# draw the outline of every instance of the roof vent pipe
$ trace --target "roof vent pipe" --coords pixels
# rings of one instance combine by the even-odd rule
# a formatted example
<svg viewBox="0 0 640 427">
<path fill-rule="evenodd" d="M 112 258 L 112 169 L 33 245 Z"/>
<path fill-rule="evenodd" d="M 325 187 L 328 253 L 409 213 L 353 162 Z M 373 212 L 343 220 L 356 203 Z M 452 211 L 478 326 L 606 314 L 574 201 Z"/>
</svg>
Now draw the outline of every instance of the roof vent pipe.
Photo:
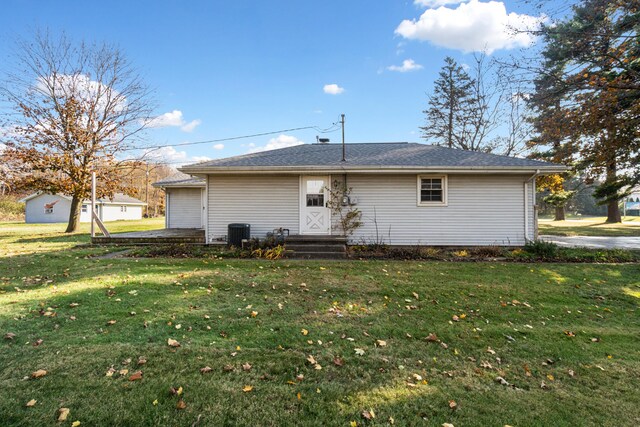
<svg viewBox="0 0 640 427">
<path fill-rule="evenodd" d="M 346 152 L 345 141 L 344 130 L 345 118 L 345 114 L 341 114 L 341 118 L 342 136 L 342 160 L 343 162 L 346 161 Z"/>
</svg>

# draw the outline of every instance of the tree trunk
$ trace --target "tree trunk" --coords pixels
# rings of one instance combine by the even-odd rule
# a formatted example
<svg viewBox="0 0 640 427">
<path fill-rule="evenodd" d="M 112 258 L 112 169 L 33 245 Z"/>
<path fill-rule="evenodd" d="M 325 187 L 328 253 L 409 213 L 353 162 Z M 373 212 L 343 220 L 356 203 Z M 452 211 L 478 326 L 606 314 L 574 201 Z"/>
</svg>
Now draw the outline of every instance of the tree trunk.
<svg viewBox="0 0 640 427">
<path fill-rule="evenodd" d="M 622 223 L 621 215 L 618 203 L 619 199 L 616 197 L 615 199 L 611 199 L 607 204 L 607 223 Z M 615 183 L 617 176 L 617 165 L 615 159 L 607 166 L 606 177 L 606 183 Z"/>
<path fill-rule="evenodd" d="M 607 205 L 607 218 L 606 223 L 622 223 L 621 215 L 619 207 L 618 200 L 610 200 Z"/>
<path fill-rule="evenodd" d="M 566 219 L 565 211 L 565 207 L 563 206 L 556 206 L 555 209 L 555 214 L 554 221 L 565 221 Z"/>
<path fill-rule="evenodd" d="M 69 220 L 67 228 L 65 231 L 67 233 L 75 232 L 78 228 L 79 221 L 80 219 L 82 199 L 81 199 L 76 196 L 72 197 Z"/>
</svg>

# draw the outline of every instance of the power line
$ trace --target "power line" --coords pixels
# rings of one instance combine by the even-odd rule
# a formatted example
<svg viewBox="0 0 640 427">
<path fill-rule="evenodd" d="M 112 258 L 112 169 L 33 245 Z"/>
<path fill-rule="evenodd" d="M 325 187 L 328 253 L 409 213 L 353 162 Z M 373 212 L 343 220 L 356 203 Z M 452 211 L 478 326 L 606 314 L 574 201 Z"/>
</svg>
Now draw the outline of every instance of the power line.
<svg viewBox="0 0 640 427">
<path fill-rule="evenodd" d="M 161 148 L 172 147 L 176 147 L 196 145 L 213 143 L 245 139 L 276 134 L 281 133 L 312 129 L 322 133 L 336 132 L 335 123 L 327 129 L 322 129 L 316 126 L 308 126 L 265 132 L 253 134 L 230 137 L 199 141 L 170 144 L 165 144 L 140 147 L 132 147 L 120 151 L 148 150 L 153 151 Z"/>
</svg>

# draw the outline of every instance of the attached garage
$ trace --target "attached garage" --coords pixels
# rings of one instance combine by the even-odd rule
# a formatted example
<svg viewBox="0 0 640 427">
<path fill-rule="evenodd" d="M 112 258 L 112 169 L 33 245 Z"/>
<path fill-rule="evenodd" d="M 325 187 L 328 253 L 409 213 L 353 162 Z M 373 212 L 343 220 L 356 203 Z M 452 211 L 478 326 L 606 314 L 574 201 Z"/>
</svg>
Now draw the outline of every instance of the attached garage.
<svg viewBox="0 0 640 427">
<path fill-rule="evenodd" d="M 201 179 L 182 174 L 179 174 L 155 183 L 152 186 L 164 189 L 165 193 L 165 227 L 171 229 L 199 229 L 204 228 L 205 220 L 205 182 Z"/>
<path fill-rule="evenodd" d="M 166 228 L 204 228 L 203 221 L 203 205 L 204 189 L 196 188 L 165 188 L 166 196 Z"/>
</svg>

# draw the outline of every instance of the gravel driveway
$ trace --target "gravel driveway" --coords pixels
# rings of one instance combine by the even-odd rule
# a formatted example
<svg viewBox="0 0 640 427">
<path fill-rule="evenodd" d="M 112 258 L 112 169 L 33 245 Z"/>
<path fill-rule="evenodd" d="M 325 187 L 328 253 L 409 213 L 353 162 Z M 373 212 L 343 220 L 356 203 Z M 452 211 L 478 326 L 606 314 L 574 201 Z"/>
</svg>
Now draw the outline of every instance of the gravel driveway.
<svg viewBox="0 0 640 427">
<path fill-rule="evenodd" d="M 635 249 L 640 250 L 640 237 L 627 237 L 583 236 L 559 236 L 541 235 L 538 237 L 542 240 L 552 242 L 564 247 L 581 247 L 601 249 Z"/>
</svg>

